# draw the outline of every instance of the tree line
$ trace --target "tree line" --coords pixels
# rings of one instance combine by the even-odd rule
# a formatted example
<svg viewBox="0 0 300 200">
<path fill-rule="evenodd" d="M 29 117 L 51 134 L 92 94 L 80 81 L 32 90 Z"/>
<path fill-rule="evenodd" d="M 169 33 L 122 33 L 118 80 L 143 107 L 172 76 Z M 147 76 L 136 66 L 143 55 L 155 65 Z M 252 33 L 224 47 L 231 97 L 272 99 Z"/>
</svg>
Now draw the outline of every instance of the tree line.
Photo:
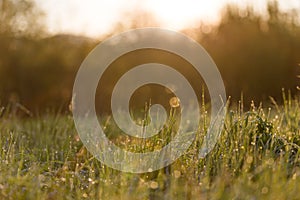
<svg viewBox="0 0 300 200">
<path fill-rule="evenodd" d="M 227 94 L 236 100 L 240 99 L 242 93 L 246 103 L 254 100 L 258 102 L 266 99 L 270 96 L 280 100 L 282 87 L 294 94 L 298 93 L 296 88 L 299 83 L 298 79 L 300 58 L 300 32 L 299 17 L 296 12 L 289 12 L 285 13 L 280 10 L 277 3 L 273 1 L 268 3 L 268 12 L 264 15 L 256 13 L 251 7 L 241 9 L 234 6 L 227 6 L 219 24 L 208 28 L 200 22 L 198 28 L 182 30 L 191 36 L 204 46 L 218 66 L 224 80 Z M 48 35 L 42 22 L 42 13 L 38 11 L 32 0 L 17 1 L 3 0 L 0 5 L 0 104 L 4 105 L 10 102 L 18 102 L 30 109 L 42 108 L 50 106 L 67 108 L 71 98 L 72 88 L 76 73 L 81 63 L 91 50 L 102 41 L 81 36 L 67 35 Z M 131 20 L 130 28 L 143 27 L 143 23 L 134 21 L 136 14 Z M 154 23 L 156 19 L 152 19 L 150 15 L 142 15 L 139 19 Z M 117 26 L 118 31 L 129 27 Z"/>
</svg>

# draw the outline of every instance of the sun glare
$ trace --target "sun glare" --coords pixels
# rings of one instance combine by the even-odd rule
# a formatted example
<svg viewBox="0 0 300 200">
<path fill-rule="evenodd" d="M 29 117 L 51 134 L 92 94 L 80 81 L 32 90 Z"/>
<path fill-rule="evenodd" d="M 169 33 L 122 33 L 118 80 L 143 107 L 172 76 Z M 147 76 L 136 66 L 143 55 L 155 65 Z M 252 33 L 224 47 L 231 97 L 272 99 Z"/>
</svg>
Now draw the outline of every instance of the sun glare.
<svg viewBox="0 0 300 200">
<path fill-rule="evenodd" d="M 158 20 L 159 24 L 163 27 L 177 30 L 197 24 L 194 22 L 200 20 L 204 22 L 211 23 L 217 21 L 219 16 L 218 12 L 227 0 L 213 0 L 209 1 L 197 0 L 142 0 L 144 1 L 136 0 L 118 0 L 106 1 L 88 0 L 83 3 L 83 2 L 79 0 L 68 1 L 50 0 L 46 1 L 42 0 L 36 0 L 37 2 L 47 14 L 47 22 L 50 32 L 70 32 L 88 35 L 96 37 L 102 34 L 109 32 L 114 27 L 116 23 L 123 22 L 122 14 L 133 12 L 137 9 L 145 10 L 153 14 Z"/>
<path fill-rule="evenodd" d="M 180 29 L 189 26 L 194 25 L 195 21 L 200 21 L 211 23 L 216 22 L 219 16 L 215 12 L 220 9 L 222 5 L 222 0 L 216 1 L 211 1 L 189 0 L 182 1 L 166 0 L 162 1 L 158 0 L 147 1 L 145 5 L 146 9 L 151 11 L 159 19 L 163 26 L 175 29 Z"/>
</svg>

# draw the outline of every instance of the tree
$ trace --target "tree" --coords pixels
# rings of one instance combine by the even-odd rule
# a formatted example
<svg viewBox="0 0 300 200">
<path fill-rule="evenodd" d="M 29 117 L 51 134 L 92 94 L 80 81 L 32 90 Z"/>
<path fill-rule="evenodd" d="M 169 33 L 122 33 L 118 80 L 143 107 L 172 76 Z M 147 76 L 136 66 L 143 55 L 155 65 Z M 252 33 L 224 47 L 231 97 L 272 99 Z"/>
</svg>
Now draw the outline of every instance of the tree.
<svg viewBox="0 0 300 200">
<path fill-rule="evenodd" d="M 0 35 L 17 36 L 34 36 L 41 35 L 44 31 L 43 24 L 42 26 L 43 14 L 41 11 L 36 5 L 34 0 L 0 0 Z"/>
</svg>

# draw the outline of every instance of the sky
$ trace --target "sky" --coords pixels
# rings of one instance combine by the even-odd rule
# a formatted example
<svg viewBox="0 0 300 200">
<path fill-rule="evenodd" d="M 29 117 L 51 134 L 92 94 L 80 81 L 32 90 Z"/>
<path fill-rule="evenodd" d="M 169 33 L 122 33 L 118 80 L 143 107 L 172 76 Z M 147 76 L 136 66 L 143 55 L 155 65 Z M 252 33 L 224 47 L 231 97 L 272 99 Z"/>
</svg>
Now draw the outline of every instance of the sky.
<svg viewBox="0 0 300 200">
<path fill-rule="evenodd" d="M 50 33 L 54 34 L 59 33 L 69 33 L 88 36 L 91 37 L 101 37 L 101 35 L 108 34 L 115 28 L 117 23 L 123 22 L 127 15 L 138 10 L 147 11 L 157 18 L 161 27 L 177 30 L 194 26 L 201 21 L 205 23 L 217 23 L 220 18 L 222 9 L 227 3 L 232 3 L 237 4 L 241 7 L 245 7 L 250 4 L 254 7 L 257 12 L 264 13 L 266 10 L 266 0 L 84 0 L 35 0 L 40 8 L 45 12 L 45 20 Z M 279 0 L 279 5 L 281 10 L 297 9 L 300 13 L 300 0 Z"/>
</svg>

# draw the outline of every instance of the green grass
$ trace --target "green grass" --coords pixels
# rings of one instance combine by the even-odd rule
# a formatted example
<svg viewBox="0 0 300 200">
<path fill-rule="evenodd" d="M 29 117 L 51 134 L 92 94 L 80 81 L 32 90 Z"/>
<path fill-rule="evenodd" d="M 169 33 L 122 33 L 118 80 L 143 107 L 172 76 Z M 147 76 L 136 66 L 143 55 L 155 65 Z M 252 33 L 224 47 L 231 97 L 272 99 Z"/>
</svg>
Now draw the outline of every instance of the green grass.
<svg viewBox="0 0 300 200">
<path fill-rule="evenodd" d="M 7 110 L 0 109 L 0 199 L 111 199 L 219 199 L 300 199 L 300 155 L 300 116 L 299 99 L 284 95 L 282 106 L 275 104 L 270 108 L 256 107 L 252 105 L 249 111 L 243 111 L 242 105 L 231 106 L 227 114 L 222 134 L 215 148 L 203 159 L 198 159 L 198 147 L 201 142 L 201 136 L 205 134 L 207 125 L 207 116 L 203 115 L 201 119 L 202 126 L 200 126 L 197 139 L 187 153 L 170 166 L 155 172 L 142 174 L 136 174 L 124 173 L 107 167 L 95 159 L 86 150 L 79 139 L 74 126 L 71 114 L 55 114 L 47 113 L 42 116 L 26 117 L 16 117 Z"/>
</svg>

